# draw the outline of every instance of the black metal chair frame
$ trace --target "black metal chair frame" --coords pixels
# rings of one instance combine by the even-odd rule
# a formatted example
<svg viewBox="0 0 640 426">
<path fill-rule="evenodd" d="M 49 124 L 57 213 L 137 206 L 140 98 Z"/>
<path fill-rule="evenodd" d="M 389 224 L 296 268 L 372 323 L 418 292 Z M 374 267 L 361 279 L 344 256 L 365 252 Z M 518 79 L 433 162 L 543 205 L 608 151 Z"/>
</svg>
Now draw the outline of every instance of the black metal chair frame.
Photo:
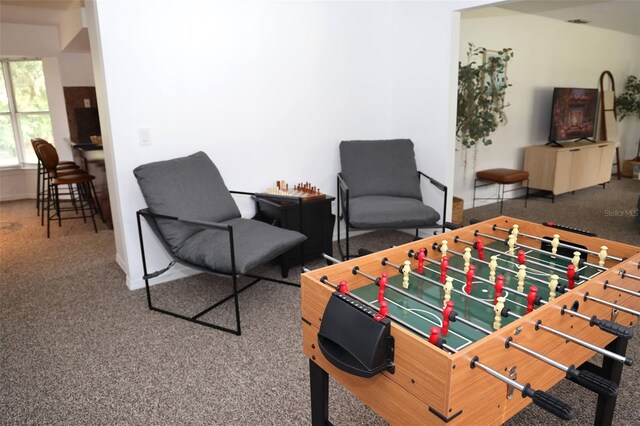
<svg viewBox="0 0 640 426">
<path fill-rule="evenodd" d="M 349 189 L 341 173 L 337 173 L 337 240 L 339 252 L 343 260 L 347 260 L 353 257 L 358 257 L 358 254 L 350 254 L 349 241 L 349 230 L 350 226 L 349 215 Z M 429 226 L 419 227 L 415 228 L 415 235 L 414 239 L 418 239 L 418 235 L 419 229 L 432 229 L 437 228 L 444 232 L 447 226 L 446 221 L 447 203 L 448 187 L 442 183 L 418 170 L 418 179 L 421 180 L 421 177 L 428 179 L 431 184 L 439 190 L 443 192 L 444 197 L 442 213 L 442 224 L 436 224 Z M 345 222 L 345 233 L 346 247 L 343 253 L 340 236 L 340 221 L 344 218 Z M 345 202 L 344 211 L 342 211 L 342 198 Z M 386 229 L 381 227 L 372 229 Z M 360 230 L 358 227 L 352 229 Z"/>
<path fill-rule="evenodd" d="M 147 302 L 149 309 L 155 311 L 191 322 L 240 336 L 241 332 L 239 302 L 238 297 L 240 293 L 262 280 L 269 281 L 295 287 L 300 287 L 299 283 L 262 276 L 248 273 L 240 274 L 236 272 L 234 242 L 232 225 L 210 222 L 183 219 L 173 216 L 151 213 L 147 208 L 136 211 L 138 231 L 143 268 Z M 157 277 L 168 271 L 176 262 L 211 275 L 232 278 L 232 292 L 197 314 L 189 316 L 153 306 L 149 280 Z M 219 272 L 176 258 L 160 233 L 154 219 L 161 219 L 177 221 L 187 225 L 194 225 L 204 228 L 226 231 L 229 235 L 229 245 L 232 273 Z M 157 236 L 173 259 L 167 267 L 151 273 L 148 272 L 142 230 L 141 217 L 144 217 L 152 232 Z M 236 328 L 231 328 L 198 319 L 231 299 L 234 301 Z M 302 199 L 298 197 L 276 196 L 268 195 L 271 200 L 275 199 L 298 200 L 300 205 L 301 219 L 300 225 L 302 231 Z M 242 288 L 238 288 L 238 280 L 242 275 L 254 279 Z M 249 195 L 260 198 L 260 194 L 238 191 L 228 191 L 233 194 Z M 304 242 L 300 245 L 302 264 L 300 269 L 304 269 Z"/>
</svg>

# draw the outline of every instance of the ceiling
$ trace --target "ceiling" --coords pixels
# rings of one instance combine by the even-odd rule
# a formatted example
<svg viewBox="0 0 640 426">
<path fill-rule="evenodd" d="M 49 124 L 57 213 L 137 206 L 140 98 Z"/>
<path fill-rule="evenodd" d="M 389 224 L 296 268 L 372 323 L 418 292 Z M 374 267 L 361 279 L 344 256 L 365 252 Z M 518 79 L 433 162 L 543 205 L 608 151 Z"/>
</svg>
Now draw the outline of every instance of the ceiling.
<svg viewBox="0 0 640 426">
<path fill-rule="evenodd" d="M 541 0 L 537 1 L 510 1 L 496 6 L 521 13 L 530 14 L 565 21 L 576 19 L 588 21 L 585 25 L 618 31 L 634 35 L 640 36 L 640 0 L 601 0 L 597 1 L 583 0 L 564 1 L 560 0 Z"/>
<path fill-rule="evenodd" d="M 1 5 L 10 5 L 26 7 L 37 8 L 60 10 L 67 10 L 74 7 L 81 7 L 83 2 L 80 0 L 0 0 Z"/>
<path fill-rule="evenodd" d="M 523 1 L 511 0 L 495 5 L 490 5 L 522 13 L 531 14 L 564 21 L 572 19 L 581 19 L 589 22 L 585 25 L 618 31 L 640 36 L 640 0 L 527 0 Z M 58 25 L 64 12 L 72 8 L 82 7 L 84 0 L 0 0 L 0 21 L 5 22 L 42 25 Z"/>
</svg>

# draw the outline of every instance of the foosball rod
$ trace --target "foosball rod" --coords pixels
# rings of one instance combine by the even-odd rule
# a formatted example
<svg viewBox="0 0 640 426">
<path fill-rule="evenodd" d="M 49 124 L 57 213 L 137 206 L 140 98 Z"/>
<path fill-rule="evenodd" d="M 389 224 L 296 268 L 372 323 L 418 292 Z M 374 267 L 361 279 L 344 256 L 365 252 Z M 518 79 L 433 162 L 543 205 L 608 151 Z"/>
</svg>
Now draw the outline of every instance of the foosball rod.
<svg viewBox="0 0 640 426">
<path fill-rule="evenodd" d="M 530 275 L 529 273 L 526 277 L 527 280 L 531 281 L 535 281 L 544 285 L 548 287 L 549 283 L 539 278 Z M 497 264 L 497 268 L 504 270 L 510 273 L 514 273 L 516 271 L 513 271 L 503 266 Z M 485 264 L 485 265 L 489 265 L 489 262 L 481 260 L 477 258 L 474 258 L 474 261 Z M 457 255 L 462 257 L 462 253 L 450 249 L 447 251 Z M 558 276 L 558 278 L 563 278 L 559 276 Z"/>
<path fill-rule="evenodd" d="M 625 356 L 620 355 L 614 352 L 599 347 L 590 343 L 581 340 L 574 337 L 570 335 L 542 324 L 542 320 L 538 320 L 535 325 L 535 331 L 542 330 L 549 332 L 565 339 L 566 340 L 571 341 L 591 350 L 601 354 L 605 356 L 629 366 L 633 365 L 633 360 Z"/>
<path fill-rule="evenodd" d="M 623 268 L 622 268 L 618 271 L 618 275 L 620 275 L 623 279 L 626 278 L 630 278 L 636 280 L 640 280 L 640 276 L 636 275 L 630 274 Z M 639 263 L 639 267 L 640 269 L 640 265 Z"/>
<path fill-rule="evenodd" d="M 539 320 L 540 326 L 536 325 L 536 330 L 541 329 L 565 338 L 567 340 L 591 350 L 604 356 L 627 365 L 633 365 L 633 360 L 627 357 L 623 357 L 616 353 L 596 346 L 592 344 L 544 325 L 543 326 Z M 452 289 L 457 293 L 474 300 L 493 309 L 493 305 L 483 300 L 479 299 L 460 291 Z M 442 284 L 429 278 L 411 271 L 411 274 L 423 280 L 442 287 Z M 394 264 L 384 257 L 382 260 L 382 265 L 384 266 L 388 265 L 399 270 L 400 265 Z M 523 317 L 507 309 L 503 316 L 512 316 L 518 320 Z"/>
<path fill-rule="evenodd" d="M 537 252 L 545 254 L 554 256 L 555 257 L 571 261 L 573 260 L 569 257 L 558 254 L 551 254 L 550 252 L 540 249 L 522 244 L 519 244 L 519 247 L 523 247 Z M 486 234 L 476 230 L 475 233 L 474 231 L 475 236 L 480 235 L 492 239 L 496 241 L 504 242 L 504 240 L 489 234 Z M 590 266 L 594 268 L 599 270 L 604 271 L 608 270 L 608 268 L 598 265 L 589 263 L 585 261 L 584 265 Z M 577 248 L 576 251 L 580 251 Z"/>
<path fill-rule="evenodd" d="M 513 336 L 509 336 L 505 343 L 505 348 L 515 348 L 560 370 L 566 374 L 565 378 L 600 395 L 615 397 L 618 393 L 618 385 L 611 381 L 601 377 L 589 371 L 577 369 L 574 365 L 567 366 L 533 350 L 519 344 L 513 341 Z"/>
<path fill-rule="evenodd" d="M 584 297 L 592 300 L 595 302 L 600 303 L 618 310 L 632 314 L 640 317 L 640 311 L 636 311 L 621 305 L 610 302 L 597 298 L 588 295 L 589 293 L 587 292 Z M 548 283 L 536 277 L 532 277 L 528 275 L 527 278 L 530 281 L 536 281 L 548 286 Z M 506 287 L 514 293 L 520 295 L 525 295 L 512 288 Z M 633 295 L 635 293 L 625 289 L 617 287 L 622 291 L 629 292 Z M 482 281 L 491 282 L 481 277 L 477 276 L 473 278 L 478 278 Z M 488 265 L 488 262 L 478 259 L 474 259 L 477 261 Z M 462 254 L 453 250 L 448 250 L 452 253 L 458 255 Z M 498 265 L 498 268 L 512 272 L 506 268 Z M 449 267 L 454 271 L 460 272 L 462 271 L 453 267 Z M 540 299 L 540 303 L 544 304 L 548 303 L 546 300 Z M 563 292 L 568 292 L 572 290 L 564 287 Z M 638 295 L 637 293 L 634 295 Z"/>
<path fill-rule="evenodd" d="M 575 245 L 559 242 L 558 245 L 559 246 L 571 249 L 588 253 L 597 256 L 600 254 L 597 252 L 575 246 Z M 543 238 L 537 236 L 519 232 L 517 236 L 522 236 L 544 242 L 550 243 L 550 241 Z M 511 233 L 511 230 L 507 228 L 503 228 L 497 225 L 493 225 L 492 229 L 495 230 L 497 229 L 505 232 L 509 234 Z M 607 254 L 606 257 L 612 260 L 620 262 L 625 259 Z"/>
<path fill-rule="evenodd" d="M 387 317 L 399 324 L 405 327 L 428 340 L 430 336 L 426 333 L 420 330 L 391 314 L 387 314 Z M 347 291 L 347 295 L 374 310 L 375 310 L 375 306 L 374 306 L 362 298 L 356 295 L 349 291 Z M 326 276 L 322 276 L 319 280 L 323 283 L 328 284 L 338 289 L 338 285 L 330 281 Z M 441 347 L 451 353 L 456 353 L 457 350 L 443 342 Z M 332 257 L 331 261 L 336 260 L 336 263 L 341 263 Z M 310 270 L 305 268 L 307 272 Z"/>
<path fill-rule="evenodd" d="M 547 265 L 543 263 L 538 262 L 532 259 L 527 259 L 526 263 L 529 264 L 529 263 L 544 267 L 559 272 L 563 274 L 567 271 L 552 265 Z M 517 256 L 507 253 L 488 247 L 484 247 L 484 250 L 493 252 L 497 254 L 515 259 L 517 259 Z M 457 243 L 458 241 L 476 248 L 475 243 L 468 241 L 466 241 L 461 238 L 457 236 L 454 239 L 454 243 Z M 559 277 L 565 280 L 567 279 L 561 276 Z M 552 275 L 550 274 L 544 273 L 547 275 Z"/>
<path fill-rule="evenodd" d="M 624 312 L 640 317 L 640 311 L 635 310 L 601 299 L 595 297 L 590 295 L 588 291 L 583 295 L 583 301 L 591 300 L 595 302 L 615 309 Z"/>
<path fill-rule="evenodd" d="M 589 321 L 592 326 L 597 325 L 601 330 L 617 336 L 618 337 L 629 338 L 628 332 L 620 329 L 621 325 L 605 320 L 601 320 L 594 316 L 590 318 L 584 315 L 576 313 L 576 317 Z M 609 306 L 630 313 L 634 314 L 636 311 L 631 310 L 628 308 L 610 303 L 611 302 L 602 301 Z M 527 279 L 529 279 L 540 282 L 545 285 L 549 284 L 534 277 L 527 276 Z M 457 255 L 461 255 L 460 253 L 453 250 L 448 251 Z M 597 299 L 589 296 L 595 302 L 601 301 L 601 299 Z M 485 264 L 489 263 L 478 259 L 474 259 Z M 565 287 L 564 292 L 570 291 L 571 290 Z M 540 302 L 546 304 L 547 302 L 541 299 Z M 497 266 L 500 268 L 512 272 L 503 267 Z M 509 287 L 505 287 L 512 291 L 513 289 Z"/>
<path fill-rule="evenodd" d="M 587 321 L 592 326 L 596 326 L 601 330 L 622 338 L 625 339 L 630 339 L 633 335 L 633 329 L 627 327 L 609 320 L 598 319 L 596 315 L 590 317 L 578 312 L 579 305 L 578 301 L 575 301 L 570 309 L 565 304 L 560 311 L 561 316 L 565 314 Z"/>
<path fill-rule="evenodd" d="M 607 280 L 603 283 L 603 287 L 605 290 L 609 288 L 628 294 L 633 296 L 640 297 L 640 292 L 638 292 L 621 287 L 612 284 Z"/>
<path fill-rule="evenodd" d="M 451 291 L 462 296 L 473 300 L 478 303 L 482 304 L 492 309 L 494 308 L 494 305 L 486 301 L 473 296 L 454 288 Z M 437 281 L 425 276 L 419 274 L 413 271 L 410 271 L 410 274 L 425 281 L 443 288 L 444 286 L 443 284 Z M 401 266 L 390 262 L 387 258 L 383 258 L 382 263 L 383 266 L 389 266 L 398 270 L 402 267 Z M 517 319 L 522 317 L 514 313 L 507 309 L 505 315 L 510 315 Z M 509 302 L 514 303 L 513 301 L 509 300 Z"/>
<path fill-rule="evenodd" d="M 474 278 L 480 281 L 493 287 L 494 283 L 487 279 L 478 275 L 474 276 Z M 526 299 L 528 295 L 513 288 L 507 287 L 512 293 L 522 297 Z M 466 273 L 464 271 L 449 265 L 448 269 L 463 275 Z M 429 258 L 428 260 L 432 263 L 440 265 L 441 262 L 437 260 Z M 546 300 L 540 299 L 540 303 L 544 304 L 548 303 Z M 547 286 L 550 284 L 542 282 Z M 413 257 L 410 254 L 409 257 Z"/>
<path fill-rule="evenodd" d="M 406 297 L 419 303 L 429 307 L 442 313 L 444 309 L 430 303 L 424 300 L 418 298 L 413 295 L 398 288 L 388 283 L 386 289 L 390 289 Z M 455 321 L 459 321 L 464 324 L 470 327 L 482 332 L 486 334 L 491 334 L 491 331 L 487 330 L 480 326 L 459 316 L 455 316 Z M 372 281 L 372 282 L 377 283 L 378 279 L 366 273 L 361 271 L 357 265 L 352 270 L 353 275 L 358 274 L 362 275 Z"/>
<path fill-rule="evenodd" d="M 523 397 L 530 397 L 536 405 L 564 420 L 569 420 L 576 416 L 573 409 L 567 404 L 540 390 L 535 390 L 531 388 L 530 384 L 522 385 L 516 381 L 499 373 L 495 370 L 479 362 L 479 357 L 475 356 L 471 361 L 470 366 L 473 370 L 476 366 L 485 372 L 511 386 L 521 392 Z"/>
</svg>

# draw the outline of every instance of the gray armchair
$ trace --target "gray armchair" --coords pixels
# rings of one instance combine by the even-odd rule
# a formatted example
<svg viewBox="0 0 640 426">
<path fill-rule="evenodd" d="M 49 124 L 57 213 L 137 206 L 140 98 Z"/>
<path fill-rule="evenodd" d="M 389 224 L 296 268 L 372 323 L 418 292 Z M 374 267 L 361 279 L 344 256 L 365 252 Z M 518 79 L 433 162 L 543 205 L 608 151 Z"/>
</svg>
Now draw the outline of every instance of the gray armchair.
<svg viewBox="0 0 640 426">
<path fill-rule="evenodd" d="M 189 156 L 142 165 L 133 170 L 148 208 L 136 212 L 148 305 L 150 309 L 238 335 L 241 335 L 238 294 L 263 279 L 289 285 L 300 286 L 296 283 L 253 275 L 250 271 L 299 245 L 301 249 L 306 237 L 301 233 L 276 227 L 254 220 L 241 218 L 240 212 L 231 194 L 258 195 L 251 193 L 228 190 L 217 168 L 205 153 L 199 152 Z M 177 262 L 204 272 L 232 278 L 232 293 L 196 315 L 188 316 L 156 307 L 152 303 L 149 281 L 165 272 Z M 156 272 L 148 273 L 146 263 L 141 218 L 144 218 L 150 228 L 157 236 L 173 259 L 168 267 Z M 232 329 L 201 320 L 200 317 L 232 298 L 235 304 L 236 328 Z M 238 290 L 238 279 L 241 275 L 253 278 L 250 283 Z"/>
<path fill-rule="evenodd" d="M 361 141 L 343 141 L 340 145 L 341 172 L 337 176 L 338 210 L 338 244 L 342 258 L 347 259 L 353 256 L 349 251 L 349 230 L 415 228 L 416 239 L 420 228 L 441 228 L 444 232 L 444 220 L 446 212 L 447 187 L 434 179 L 417 170 L 413 141 L 406 139 L 393 140 Z M 443 194 L 442 216 L 434 208 L 424 204 L 420 186 L 421 178 L 425 178 Z M 343 253 L 340 241 L 340 218 L 345 220 L 346 249 Z M 442 224 L 437 223 L 442 217 Z"/>
</svg>

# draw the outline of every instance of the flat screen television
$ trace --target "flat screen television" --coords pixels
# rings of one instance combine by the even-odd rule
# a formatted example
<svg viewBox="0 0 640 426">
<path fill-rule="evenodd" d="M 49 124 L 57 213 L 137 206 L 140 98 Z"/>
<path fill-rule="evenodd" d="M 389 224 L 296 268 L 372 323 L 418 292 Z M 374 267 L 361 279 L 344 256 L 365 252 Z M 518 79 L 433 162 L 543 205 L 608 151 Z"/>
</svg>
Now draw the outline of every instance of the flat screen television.
<svg viewBox="0 0 640 426">
<path fill-rule="evenodd" d="M 598 97 L 598 90 L 585 88 L 554 88 L 549 137 L 549 144 L 561 146 L 558 142 L 562 141 L 587 139 L 588 140 L 594 136 Z"/>
</svg>

